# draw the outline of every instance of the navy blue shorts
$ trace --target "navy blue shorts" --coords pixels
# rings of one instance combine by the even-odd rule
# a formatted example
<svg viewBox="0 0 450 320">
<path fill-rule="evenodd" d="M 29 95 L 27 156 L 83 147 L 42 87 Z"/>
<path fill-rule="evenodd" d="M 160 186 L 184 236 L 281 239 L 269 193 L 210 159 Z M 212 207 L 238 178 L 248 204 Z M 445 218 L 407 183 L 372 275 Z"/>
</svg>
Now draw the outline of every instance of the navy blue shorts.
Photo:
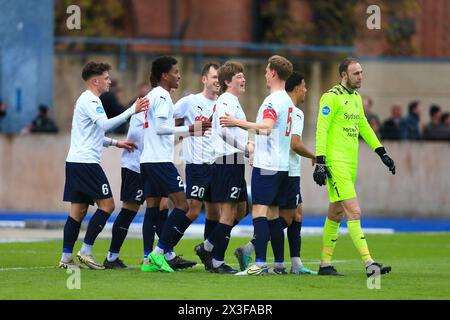
<svg viewBox="0 0 450 320">
<path fill-rule="evenodd" d="M 65 175 L 65 184 L 63 201 L 74 203 L 86 203 L 92 205 L 94 204 L 95 200 L 100 199 L 112 198 L 112 192 L 107 177 L 99 164 L 93 163 L 80 163 L 66 162 Z"/>
<path fill-rule="evenodd" d="M 252 173 L 251 189 L 252 197 L 252 205 L 257 204 L 271 206 L 279 206 L 283 196 L 282 191 L 284 185 L 287 185 L 288 175 L 288 171 L 276 171 L 261 169 L 254 166 Z"/>
<path fill-rule="evenodd" d="M 184 192 L 184 185 L 182 179 L 173 163 L 169 162 L 162 162 L 158 163 L 141 163 L 141 176 L 143 181 L 144 193 L 144 199 L 148 197 L 167 197 L 169 194 L 177 192 Z"/>
<path fill-rule="evenodd" d="M 293 209 L 297 208 L 298 204 L 302 203 L 300 188 L 300 177 L 288 177 L 287 183 L 282 185 L 282 196 L 280 200 L 279 207 L 281 209 Z"/>
<path fill-rule="evenodd" d="M 245 165 L 242 158 L 242 162 L 236 160 L 236 158 L 243 154 L 235 154 L 230 156 L 216 159 L 216 162 L 213 164 L 211 190 L 211 198 L 212 202 L 238 202 L 247 201 L 247 188 L 245 178 Z"/>
<path fill-rule="evenodd" d="M 195 200 L 210 202 L 211 200 L 211 182 L 212 178 L 213 164 L 188 164 L 187 162 L 185 171 L 186 177 L 186 195 L 188 199 L 197 199 Z"/>
<path fill-rule="evenodd" d="M 145 199 L 143 195 L 143 186 L 142 179 L 140 174 L 127 168 L 121 167 L 121 191 L 120 200 L 124 202 L 129 202 L 136 203 L 142 205 Z"/>
</svg>

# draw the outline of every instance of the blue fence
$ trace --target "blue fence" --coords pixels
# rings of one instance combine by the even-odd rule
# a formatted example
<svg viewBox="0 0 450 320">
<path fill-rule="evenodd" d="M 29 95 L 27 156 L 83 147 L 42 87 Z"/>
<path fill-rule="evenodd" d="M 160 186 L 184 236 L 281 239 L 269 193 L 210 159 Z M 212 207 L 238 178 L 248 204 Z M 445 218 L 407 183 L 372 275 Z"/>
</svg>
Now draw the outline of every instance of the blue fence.
<svg viewBox="0 0 450 320">
<path fill-rule="evenodd" d="M 364 229 L 391 230 L 394 232 L 450 232 L 450 220 L 446 219 L 405 218 L 379 217 L 363 217 L 362 224 Z M 6 226 L 8 222 L 42 221 L 53 222 L 65 222 L 67 218 L 67 213 L 23 212 L 0 212 L 0 228 L 2 225 Z M 325 220 L 325 216 L 313 216 L 306 213 L 302 225 L 306 228 L 311 227 L 322 228 Z M 239 225 L 248 226 L 252 225 L 251 215 L 247 215 Z M 145 216 L 141 213 L 136 216 L 133 223 L 142 223 Z M 193 223 L 202 225 L 205 221 L 205 217 L 202 213 L 201 216 Z M 110 218 L 108 222 L 112 223 L 117 215 L 113 214 Z M 85 221 L 89 221 L 91 214 L 88 214 Z M 346 227 L 345 220 L 341 226 Z"/>
<path fill-rule="evenodd" d="M 17 132 L 30 122 L 37 114 L 39 104 L 46 104 L 51 107 L 53 99 L 53 47 L 54 43 L 53 30 L 53 0 L 32 1 L 26 0 L 0 0 L 0 99 L 6 103 L 8 107 L 6 118 L 0 120 L 0 132 Z"/>
<path fill-rule="evenodd" d="M 198 61 L 202 61 L 206 50 L 211 49 L 239 49 L 251 52 L 275 54 L 281 52 L 306 53 L 324 53 L 355 54 L 356 48 L 352 46 L 335 46 L 292 44 L 258 43 L 230 41 L 198 40 L 159 39 L 149 38 L 112 38 L 90 37 L 76 37 L 62 36 L 55 38 L 55 44 L 76 44 L 99 45 L 113 45 L 118 46 L 120 57 L 119 69 L 124 70 L 127 66 L 127 46 L 132 45 L 143 45 L 166 46 L 175 51 L 182 48 L 191 48 L 195 53 Z"/>
</svg>

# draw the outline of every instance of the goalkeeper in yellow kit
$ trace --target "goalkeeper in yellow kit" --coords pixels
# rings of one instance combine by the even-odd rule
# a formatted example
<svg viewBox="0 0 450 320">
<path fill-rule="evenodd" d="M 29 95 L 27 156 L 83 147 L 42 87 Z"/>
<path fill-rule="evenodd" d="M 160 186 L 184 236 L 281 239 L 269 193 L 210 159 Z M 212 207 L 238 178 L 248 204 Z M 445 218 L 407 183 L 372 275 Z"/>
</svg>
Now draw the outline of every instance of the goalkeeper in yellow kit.
<svg viewBox="0 0 450 320">
<path fill-rule="evenodd" d="M 358 140 L 359 134 L 378 155 L 391 172 L 395 175 L 395 163 L 388 155 L 368 123 L 364 114 L 361 96 L 356 90 L 361 87 L 362 75 L 362 67 L 355 58 L 346 58 L 341 63 L 339 67 L 341 82 L 322 95 L 320 102 L 320 108 L 318 116 L 316 136 L 316 152 L 317 160 L 313 178 L 320 187 L 326 183 L 330 200 L 327 218 L 324 225 L 322 254 L 319 275 L 340 275 L 332 265 L 331 260 L 338 236 L 339 225 L 345 213 L 347 221 L 348 231 L 355 246 L 359 252 L 366 268 L 366 273 L 368 277 L 374 274 L 384 274 L 391 271 L 391 267 L 376 262 L 371 258 L 366 240 L 360 225 L 361 212 L 354 185 L 356 180 L 358 156 Z"/>
</svg>

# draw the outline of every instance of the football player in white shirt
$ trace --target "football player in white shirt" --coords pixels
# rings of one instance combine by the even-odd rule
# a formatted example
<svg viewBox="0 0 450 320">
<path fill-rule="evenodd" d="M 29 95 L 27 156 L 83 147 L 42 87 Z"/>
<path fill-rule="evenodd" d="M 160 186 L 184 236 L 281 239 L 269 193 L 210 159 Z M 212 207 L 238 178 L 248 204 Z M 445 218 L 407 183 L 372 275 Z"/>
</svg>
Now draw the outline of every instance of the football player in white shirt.
<svg viewBox="0 0 450 320">
<path fill-rule="evenodd" d="M 203 203 L 205 203 L 205 210 L 206 216 L 204 234 L 204 239 L 206 239 L 217 224 L 219 219 L 219 208 L 217 204 L 211 202 L 211 185 L 212 171 L 214 160 L 214 146 L 212 136 L 206 137 L 187 137 L 183 139 L 183 157 L 186 162 L 186 195 L 188 200 L 189 208 L 188 217 L 193 221 L 200 215 Z M 198 121 L 204 121 L 212 118 L 214 108 L 220 89 L 218 78 L 218 71 L 220 64 L 213 62 L 208 62 L 203 67 L 201 73 L 201 80 L 203 84 L 203 88 L 202 92 L 196 94 L 192 94 L 182 98 L 175 104 L 174 117 L 186 125 L 191 125 Z"/>
<path fill-rule="evenodd" d="M 82 77 L 86 84 L 86 90 L 79 97 L 75 106 L 71 132 L 71 143 L 66 162 L 66 177 L 63 200 L 71 203 L 70 213 L 64 227 L 63 244 L 63 252 L 59 267 L 67 269 L 77 266 L 73 260 L 72 255 L 73 248 L 78 236 L 81 224 L 87 212 L 89 205 L 97 204 L 98 208 L 90 220 L 88 226 L 82 247 L 77 256 L 81 264 L 92 269 L 104 269 L 104 265 L 97 263 L 92 253 L 92 247 L 96 238 L 103 228 L 114 209 L 114 202 L 108 181 L 100 165 L 102 150 L 103 146 L 107 147 L 112 145 L 132 151 L 136 145 L 130 141 L 118 141 L 105 137 L 105 132 L 113 129 L 123 123 L 132 115 L 142 111 L 148 107 L 148 98 L 137 99 L 135 104 L 116 117 L 108 120 L 99 97 L 103 92 L 108 92 L 111 81 L 109 75 L 110 65 L 102 63 L 89 62 L 82 70 Z"/>
<path fill-rule="evenodd" d="M 212 175 L 212 186 L 211 191 L 212 201 L 218 203 L 220 207 L 220 218 L 219 222 L 205 242 L 195 247 L 196 254 L 200 257 L 206 269 L 212 272 L 234 274 L 237 270 L 224 263 L 224 257 L 230 238 L 230 232 L 236 221 L 241 219 L 246 212 L 247 198 L 247 190 L 245 176 L 244 151 L 249 148 L 247 131 L 239 128 L 222 128 L 219 123 L 219 119 L 222 115 L 230 114 L 239 119 L 247 119 L 238 99 L 245 91 L 245 80 L 242 63 L 230 61 L 220 67 L 218 73 L 220 86 L 224 93 L 218 98 L 213 118 L 213 125 L 215 160 Z"/>
<path fill-rule="evenodd" d="M 279 212 L 280 216 L 279 220 L 283 228 L 287 228 L 287 232 L 289 244 L 291 260 L 291 266 L 290 273 L 295 274 L 316 274 L 318 273 L 303 266 L 300 256 L 301 242 L 302 204 L 302 199 L 300 189 L 300 179 L 301 163 L 300 156 L 312 159 L 313 166 L 315 162 L 315 156 L 303 143 L 301 138 L 303 129 L 304 119 L 303 113 L 298 107 L 304 100 L 307 91 L 304 76 L 295 70 L 286 82 L 285 88 L 292 100 L 294 106 L 292 118 L 293 121 L 291 135 L 291 149 L 289 153 L 289 175 L 288 182 L 284 187 L 283 191 L 283 196 L 280 202 Z M 250 262 L 255 250 L 254 245 L 255 240 L 253 240 L 240 248 L 236 249 L 235 254 L 238 259 L 241 270 L 245 270 Z"/>
<path fill-rule="evenodd" d="M 176 89 L 181 78 L 176 59 L 169 56 L 164 56 L 154 59 L 151 68 L 151 83 L 158 85 L 147 95 L 151 107 L 146 111 L 144 126 L 144 148 L 140 159 L 144 190 L 144 196 L 146 200 L 147 206 L 143 224 L 144 250 L 144 261 L 140 269 L 145 272 L 155 272 L 159 271 L 170 272 L 174 271 L 167 262 L 164 253 L 168 253 L 172 250 L 176 233 L 182 234 L 192 222 L 187 215 L 189 209 L 184 190 L 183 182 L 173 162 L 174 152 L 174 135 L 188 136 L 196 132 L 201 135 L 212 126 L 209 121 L 200 121 L 195 125 L 175 127 L 174 108 L 170 93 L 171 89 Z M 161 197 L 168 197 L 174 203 L 174 208 L 166 221 L 159 241 L 152 252 L 154 238 L 152 217 L 159 212 Z M 176 256 L 169 256 L 169 261 Z"/>
<path fill-rule="evenodd" d="M 268 273 L 266 258 L 268 242 L 270 238 L 275 259 L 274 267 L 269 272 L 277 274 L 286 274 L 284 263 L 284 233 L 278 219 L 279 215 L 279 203 L 282 196 L 282 186 L 287 183 L 289 167 L 289 156 L 292 122 L 292 101 L 285 90 L 285 83 L 293 70 L 292 63 L 283 57 L 275 55 L 269 58 L 265 76 L 267 86 L 270 90 L 270 94 L 264 101 L 258 112 L 256 123 L 236 119 L 229 115 L 223 116 L 220 120 L 222 126 L 236 126 L 248 130 L 255 130 L 257 134 L 254 153 L 254 159 L 252 177 L 252 200 L 253 206 L 252 211 L 255 239 L 256 264 L 241 272 L 236 275 L 262 275 Z"/>
</svg>

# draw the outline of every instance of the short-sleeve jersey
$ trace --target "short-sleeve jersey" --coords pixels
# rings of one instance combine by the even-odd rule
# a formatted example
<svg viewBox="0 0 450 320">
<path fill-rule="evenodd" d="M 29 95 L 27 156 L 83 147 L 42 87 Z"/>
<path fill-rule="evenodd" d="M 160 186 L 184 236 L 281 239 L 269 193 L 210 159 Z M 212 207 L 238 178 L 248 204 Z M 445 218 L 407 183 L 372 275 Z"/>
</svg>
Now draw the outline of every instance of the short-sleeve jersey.
<svg viewBox="0 0 450 320">
<path fill-rule="evenodd" d="M 101 158 L 105 133 L 103 129 L 96 124 L 96 121 L 102 118 L 107 119 L 101 100 L 89 90 L 85 90 L 77 100 L 75 105 L 72 123 L 70 148 L 66 160 L 67 162 L 86 163 L 101 163 Z"/>
<path fill-rule="evenodd" d="M 254 157 L 254 167 L 276 171 L 289 171 L 289 154 L 291 137 L 292 123 L 292 116 L 293 104 L 292 100 L 285 90 L 282 90 L 274 92 L 267 97 L 262 104 L 258 112 L 256 122 L 259 123 L 268 118 L 276 121 L 270 135 L 256 135 Z"/>
<path fill-rule="evenodd" d="M 214 148 L 215 158 L 236 153 L 241 151 L 223 140 L 218 134 L 219 130 L 222 130 L 219 119 L 226 114 L 234 116 L 234 118 L 241 120 L 246 120 L 245 114 L 239 102 L 238 97 L 230 93 L 226 92 L 220 96 L 216 102 L 212 125 L 214 142 Z M 236 141 L 245 146 L 248 141 L 248 132 L 238 127 L 228 127 L 225 129 Z M 229 142 L 233 144 L 233 141 Z"/>
<path fill-rule="evenodd" d="M 297 135 L 301 137 L 303 132 L 304 124 L 304 113 L 298 107 L 293 107 L 292 116 L 292 126 L 291 135 Z M 297 153 L 290 149 L 289 154 L 289 177 L 301 177 L 301 157 Z"/>
<path fill-rule="evenodd" d="M 174 106 L 169 92 L 160 86 L 158 86 L 152 90 L 146 95 L 149 100 L 149 105 L 148 110 L 144 112 L 144 147 L 141 156 L 140 163 L 173 162 L 174 150 L 174 135 L 158 135 L 156 128 L 156 118 L 163 118 L 169 127 L 175 127 L 175 122 L 173 115 Z"/>
</svg>

